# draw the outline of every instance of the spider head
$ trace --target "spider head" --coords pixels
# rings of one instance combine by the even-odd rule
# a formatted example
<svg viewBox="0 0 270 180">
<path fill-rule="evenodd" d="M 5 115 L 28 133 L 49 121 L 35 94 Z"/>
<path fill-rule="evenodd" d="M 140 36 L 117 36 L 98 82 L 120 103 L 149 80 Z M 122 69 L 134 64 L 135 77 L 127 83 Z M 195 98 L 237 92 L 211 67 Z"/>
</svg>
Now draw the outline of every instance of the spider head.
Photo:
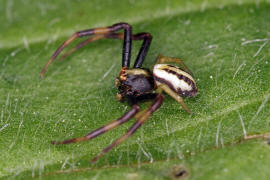
<svg viewBox="0 0 270 180">
<path fill-rule="evenodd" d="M 153 93 L 154 87 L 154 80 L 150 71 L 147 69 L 138 68 L 130 69 L 124 67 L 120 72 L 119 77 L 115 79 L 115 84 L 118 88 L 119 92 L 116 97 L 119 101 L 123 101 L 127 98 L 133 100 L 137 99 L 148 94 L 149 94 Z"/>
</svg>

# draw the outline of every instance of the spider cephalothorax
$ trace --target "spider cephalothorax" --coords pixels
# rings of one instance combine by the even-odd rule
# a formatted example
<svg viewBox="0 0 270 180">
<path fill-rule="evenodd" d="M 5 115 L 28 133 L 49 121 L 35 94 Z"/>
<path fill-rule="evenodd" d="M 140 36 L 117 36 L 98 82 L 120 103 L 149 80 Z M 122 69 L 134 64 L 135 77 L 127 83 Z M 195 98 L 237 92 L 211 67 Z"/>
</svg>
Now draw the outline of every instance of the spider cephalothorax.
<svg viewBox="0 0 270 180">
<path fill-rule="evenodd" d="M 119 77 L 116 78 L 115 83 L 119 91 L 116 98 L 120 101 L 128 100 L 133 107 L 121 117 L 118 119 L 81 137 L 58 142 L 53 140 L 52 144 L 65 144 L 78 142 L 92 139 L 124 123 L 133 118 L 137 121 L 133 124 L 125 135 L 116 140 L 102 151 L 98 156 L 90 161 L 94 162 L 106 153 L 129 137 L 162 105 L 164 97 L 161 93 L 164 91 L 182 105 L 185 110 L 191 114 L 192 113 L 183 101 L 182 96 L 195 96 L 197 93 L 197 89 L 195 81 L 192 74 L 180 59 L 167 57 L 160 55 L 157 57 L 156 64 L 153 69 L 153 72 L 147 69 L 141 67 L 151 43 L 152 38 L 151 34 L 145 32 L 132 35 L 132 29 L 130 25 L 126 23 L 118 23 L 111 26 L 103 28 L 95 28 L 77 32 L 67 40 L 58 48 L 44 67 L 41 73 L 41 77 L 43 77 L 50 63 L 54 61 L 61 51 L 75 39 L 80 37 L 91 36 L 90 38 L 85 40 L 64 54 L 61 58 L 64 58 L 73 52 L 89 43 L 102 38 L 123 39 L 122 68 L 119 74 Z M 143 42 L 132 69 L 130 65 L 131 50 L 132 40 L 143 40 Z M 139 103 L 143 100 L 149 100 L 153 103 L 146 109 L 140 111 Z M 167 63 L 176 63 L 181 65 L 183 69 L 171 64 L 165 64 Z M 124 33 L 117 33 L 117 31 L 124 29 Z"/>
<path fill-rule="evenodd" d="M 115 81 L 115 83 L 118 88 L 119 92 L 117 95 L 117 99 L 121 101 L 125 100 L 126 97 L 131 103 L 137 102 L 145 97 L 154 93 L 154 86 L 155 88 L 154 80 L 152 74 L 148 69 L 138 68 L 126 69 L 128 68 L 123 68 L 120 72 L 119 76 Z"/>
</svg>

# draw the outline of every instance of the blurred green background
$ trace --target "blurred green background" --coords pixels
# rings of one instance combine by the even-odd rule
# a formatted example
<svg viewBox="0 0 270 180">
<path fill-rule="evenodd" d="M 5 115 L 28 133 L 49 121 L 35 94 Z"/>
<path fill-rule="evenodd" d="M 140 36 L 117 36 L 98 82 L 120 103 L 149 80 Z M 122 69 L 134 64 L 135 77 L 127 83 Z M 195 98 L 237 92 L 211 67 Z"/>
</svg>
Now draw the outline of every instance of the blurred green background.
<svg viewBox="0 0 270 180">
<path fill-rule="evenodd" d="M 270 128 L 270 17 L 270 0 L 195 0 L 189 1 L 95 0 L 91 1 L 75 0 L 60 1 L 22 0 L 0 0 L 0 7 L 0 179 L 161 179 L 269 179 L 270 149 L 268 139 L 243 140 L 244 135 L 263 134 L 269 132 Z M 167 95 L 162 107 L 128 140 L 101 158 L 97 163 L 90 165 L 88 161 L 115 139 L 125 133 L 134 120 L 92 141 L 69 145 L 55 146 L 50 144 L 50 140 L 60 140 L 83 135 L 119 117 L 129 109 L 129 105 L 117 102 L 115 98 L 117 91 L 113 81 L 121 68 L 121 60 L 122 42 L 118 40 L 100 40 L 81 49 L 61 62 L 56 61 L 50 67 L 44 79 L 39 79 L 39 73 L 52 54 L 60 44 L 75 32 L 83 29 L 108 26 L 118 22 L 129 22 L 133 27 L 133 32 L 150 32 L 154 37 L 143 67 L 152 68 L 158 54 L 181 58 L 193 73 L 199 90 L 198 96 L 194 98 L 185 98 L 185 102 L 194 113 L 192 116 L 185 112 L 180 105 Z M 133 42 L 133 61 L 142 42 Z"/>
</svg>

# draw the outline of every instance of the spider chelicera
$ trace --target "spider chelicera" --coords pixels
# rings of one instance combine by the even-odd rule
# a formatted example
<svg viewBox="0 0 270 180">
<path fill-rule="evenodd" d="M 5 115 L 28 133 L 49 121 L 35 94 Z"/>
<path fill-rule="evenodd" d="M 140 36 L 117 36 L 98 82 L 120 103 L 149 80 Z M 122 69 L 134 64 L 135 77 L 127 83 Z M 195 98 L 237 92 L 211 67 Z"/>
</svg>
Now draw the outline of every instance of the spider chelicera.
<svg viewBox="0 0 270 180">
<path fill-rule="evenodd" d="M 71 43 L 75 39 L 80 37 L 91 36 L 90 38 L 83 41 L 70 50 L 65 53 L 61 58 L 62 59 L 82 47 L 89 43 L 103 38 L 120 39 L 124 40 L 122 55 L 122 68 L 118 77 L 116 78 L 115 83 L 119 91 L 116 96 L 118 100 L 122 102 L 126 100 L 131 104 L 131 109 L 118 119 L 113 121 L 106 125 L 95 130 L 84 136 L 66 140 L 60 142 L 56 141 L 50 142 L 53 144 L 63 144 L 74 143 L 82 141 L 90 140 L 124 123 L 133 118 L 137 121 L 130 127 L 126 134 L 116 140 L 110 145 L 105 148 L 102 152 L 90 161 L 92 163 L 116 146 L 131 136 L 162 104 L 164 97 L 161 93 L 164 91 L 182 105 L 182 106 L 188 113 L 192 113 L 183 101 L 182 96 L 195 96 L 197 93 L 197 89 L 195 81 L 192 74 L 180 59 L 167 57 L 161 55 L 157 56 L 157 60 L 152 72 L 148 69 L 141 67 L 150 46 L 152 38 L 151 34 L 146 32 L 136 34 L 132 34 L 132 27 L 126 23 L 118 23 L 108 27 L 89 29 L 77 32 L 67 40 L 58 48 L 44 67 L 41 73 L 41 77 L 43 77 L 49 65 L 53 62 L 63 49 Z M 143 40 L 143 42 L 136 59 L 133 68 L 129 68 L 130 64 L 131 50 L 132 40 Z M 153 102 L 147 109 L 140 111 L 139 103 L 146 100 Z M 181 64 L 182 68 L 169 64 L 163 64 L 168 62 Z M 124 30 L 124 33 L 119 33 L 120 30 Z"/>
</svg>

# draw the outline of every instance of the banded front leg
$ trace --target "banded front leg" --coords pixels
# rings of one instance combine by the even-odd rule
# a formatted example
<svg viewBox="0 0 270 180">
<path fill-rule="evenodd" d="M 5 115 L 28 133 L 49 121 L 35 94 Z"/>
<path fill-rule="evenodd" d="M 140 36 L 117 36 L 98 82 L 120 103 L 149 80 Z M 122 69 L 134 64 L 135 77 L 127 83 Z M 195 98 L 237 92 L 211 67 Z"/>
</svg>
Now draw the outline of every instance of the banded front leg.
<svg viewBox="0 0 270 180">
<path fill-rule="evenodd" d="M 136 59 L 133 67 L 136 68 L 140 68 L 142 65 L 149 49 L 152 40 L 152 36 L 151 34 L 146 32 L 142 32 L 134 35 L 132 35 L 132 40 L 143 40 L 143 42 L 140 49 Z M 83 47 L 88 44 L 103 38 L 114 39 L 124 39 L 124 33 L 114 33 L 110 34 L 96 35 L 85 40 L 78 44 L 73 48 L 66 52 L 60 59 L 61 60 L 68 56 L 72 53 Z"/>
<path fill-rule="evenodd" d="M 111 34 L 120 30 L 124 29 L 124 39 L 122 55 L 122 67 L 129 67 L 130 63 L 131 52 L 132 40 L 132 29 L 130 25 L 126 23 L 118 23 L 111 26 L 103 28 L 96 28 L 80 31 L 75 33 L 58 48 L 51 57 L 50 59 L 43 68 L 40 75 L 43 78 L 49 66 L 57 57 L 62 51 L 63 49 L 76 39 L 80 37 L 83 37 L 93 35 L 102 35 Z"/>
</svg>

